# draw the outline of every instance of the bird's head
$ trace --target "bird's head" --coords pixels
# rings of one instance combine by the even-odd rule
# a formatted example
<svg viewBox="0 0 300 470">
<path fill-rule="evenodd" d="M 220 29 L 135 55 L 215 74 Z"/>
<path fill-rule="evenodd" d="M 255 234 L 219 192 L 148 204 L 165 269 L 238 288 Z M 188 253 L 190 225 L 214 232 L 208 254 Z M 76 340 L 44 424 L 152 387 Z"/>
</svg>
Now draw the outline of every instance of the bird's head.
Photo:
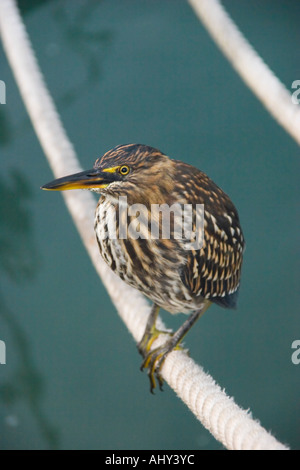
<svg viewBox="0 0 300 470">
<path fill-rule="evenodd" d="M 174 179 L 174 170 L 173 161 L 168 157 L 158 150 L 148 146 L 139 144 L 130 144 L 126 145 L 120 145 L 104 154 L 101 158 L 97 159 L 92 169 L 60 178 L 42 186 L 43 190 L 53 190 L 60 191 L 76 189 L 87 189 L 102 194 L 110 194 L 115 196 L 124 195 L 132 195 L 134 200 L 140 199 L 144 199 L 146 193 L 151 192 L 152 198 L 160 200 L 155 197 L 171 191 Z"/>
</svg>

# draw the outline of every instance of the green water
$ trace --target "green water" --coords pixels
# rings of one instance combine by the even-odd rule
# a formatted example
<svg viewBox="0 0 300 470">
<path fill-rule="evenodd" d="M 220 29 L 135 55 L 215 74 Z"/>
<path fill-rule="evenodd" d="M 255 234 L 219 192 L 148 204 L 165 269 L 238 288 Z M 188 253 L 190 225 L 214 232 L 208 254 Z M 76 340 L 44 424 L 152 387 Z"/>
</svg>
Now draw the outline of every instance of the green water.
<svg viewBox="0 0 300 470">
<path fill-rule="evenodd" d="M 43 72 L 64 124 L 84 167 L 89 169 L 97 157 L 119 143 L 137 142 L 155 146 L 174 158 L 183 160 L 201 168 L 229 194 L 238 208 L 247 243 L 238 311 L 226 311 L 214 305 L 189 334 L 185 342 L 193 356 L 242 407 L 251 409 L 255 417 L 282 442 L 299 449 L 300 366 L 292 363 L 292 342 L 300 337 L 299 310 L 299 147 L 273 120 L 233 71 L 184 0 L 21 1 L 22 13 Z M 59 194 L 43 192 L 38 188 L 53 177 L 28 118 L 2 49 L 0 53 L 0 79 L 6 82 L 6 105 L 0 105 L 0 339 L 6 343 L 6 365 L 0 365 L 0 449 L 218 449 L 222 448 L 167 386 L 163 393 L 150 394 L 146 374 L 139 371 L 140 359 L 133 341 L 119 317 L 91 264 Z M 228 0 L 223 2 L 246 35 L 287 87 L 300 77 L 299 31 L 300 5 L 298 0 Z M 172 317 L 164 312 L 164 321 L 173 328 L 179 325 L 185 317 Z"/>
</svg>

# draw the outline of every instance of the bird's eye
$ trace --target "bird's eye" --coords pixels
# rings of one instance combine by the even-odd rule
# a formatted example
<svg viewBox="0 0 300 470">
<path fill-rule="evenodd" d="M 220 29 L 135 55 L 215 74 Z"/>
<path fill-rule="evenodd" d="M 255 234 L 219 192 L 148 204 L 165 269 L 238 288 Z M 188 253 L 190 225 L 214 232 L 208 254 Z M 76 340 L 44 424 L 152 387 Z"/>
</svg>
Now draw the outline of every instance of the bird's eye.
<svg viewBox="0 0 300 470">
<path fill-rule="evenodd" d="M 119 173 L 124 176 L 125 176 L 129 173 L 130 169 L 127 165 L 124 165 L 119 168 Z"/>
</svg>

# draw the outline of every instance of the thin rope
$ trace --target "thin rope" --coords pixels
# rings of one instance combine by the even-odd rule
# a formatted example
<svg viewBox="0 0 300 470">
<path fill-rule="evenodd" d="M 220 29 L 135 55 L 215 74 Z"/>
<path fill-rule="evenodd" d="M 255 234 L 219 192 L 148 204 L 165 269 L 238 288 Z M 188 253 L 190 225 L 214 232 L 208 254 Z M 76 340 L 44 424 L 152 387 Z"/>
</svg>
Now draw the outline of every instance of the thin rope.
<svg viewBox="0 0 300 470">
<path fill-rule="evenodd" d="M 214 40 L 228 59 L 234 68 L 249 87 L 279 124 L 300 144 L 300 109 L 299 105 L 293 104 L 292 95 L 273 72 L 269 68 L 243 35 L 221 4 L 219 0 L 188 0 L 195 13 L 202 22 Z"/>
<path fill-rule="evenodd" d="M 22 97 L 40 142 L 55 176 L 58 177 L 81 169 L 74 150 L 64 130 L 53 102 L 45 84 L 20 15 L 14 0 L 0 0 L 0 31 L 4 47 Z M 279 442 L 258 423 L 252 419 L 248 412 L 241 409 L 235 404 L 232 398 L 228 397 L 207 373 L 182 351 L 175 351 L 168 355 L 162 369 L 162 376 L 208 430 L 228 449 L 258 449 L 287 450 L 288 448 Z M 93 228 L 95 201 L 90 193 L 81 191 L 71 191 L 63 194 L 68 208 L 92 261 L 121 317 L 137 342 L 141 340 L 150 310 L 148 303 L 138 291 L 127 286 L 108 268 L 99 255 Z"/>
</svg>

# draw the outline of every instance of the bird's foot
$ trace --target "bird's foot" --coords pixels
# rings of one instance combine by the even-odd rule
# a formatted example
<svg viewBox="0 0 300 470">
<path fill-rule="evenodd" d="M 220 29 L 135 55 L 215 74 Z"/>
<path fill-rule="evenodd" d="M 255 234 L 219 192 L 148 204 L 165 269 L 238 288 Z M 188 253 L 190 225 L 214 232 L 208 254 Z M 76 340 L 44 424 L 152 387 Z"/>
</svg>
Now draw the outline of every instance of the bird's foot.
<svg viewBox="0 0 300 470">
<path fill-rule="evenodd" d="M 174 339 L 174 335 L 170 335 L 170 333 L 166 333 L 171 337 L 163 345 L 150 351 L 150 348 L 144 356 L 144 361 L 142 362 L 141 369 L 147 368 L 150 382 L 150 390 L 153 395 L 156 385 L 156 379 L 159 386 L 160 390 L 163 390 L 163 379 L 161 373 L 161 369 L 166 358 L 169 353 L 175 350 L 182 350 L 184 349 L 181 345 L 176 343 Z M 162 332 L 158 332 L 156 337 Z M 150 342 L 152 344 L 154 340 Z"/>
<path fill-rule="evenodd" d="M 168 335 L 170 338 L 171 334 L 167 331 L 163 331 L 159 330 L 153 325 L 149 331 L 146 327 L 146 330 L 141 341 L 140 341 L 137 346 L 139 353 L 143 356 L 144 360 L 148 355 L 155 340 L 161 335 Z"/>
</svg>

